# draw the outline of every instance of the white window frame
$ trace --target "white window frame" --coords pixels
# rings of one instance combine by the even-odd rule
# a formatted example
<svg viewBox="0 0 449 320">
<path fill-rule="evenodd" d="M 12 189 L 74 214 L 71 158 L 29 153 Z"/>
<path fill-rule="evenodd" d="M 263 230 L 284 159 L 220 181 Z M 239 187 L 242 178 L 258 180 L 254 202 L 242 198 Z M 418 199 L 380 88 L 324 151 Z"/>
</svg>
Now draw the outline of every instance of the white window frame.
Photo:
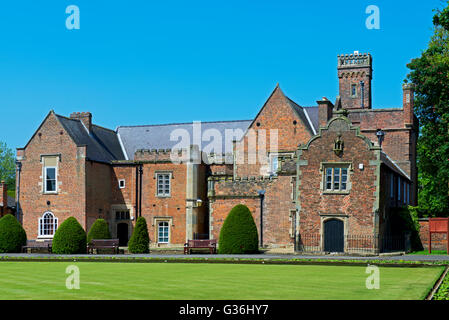
<svg viewBox="0 0 449 320">
<path fill-rule="evenodd" d="M 171 197 L 171 193 L 172 189 L 171 187 L 172 173 L 170 172 L 156 172 L 156 176 L 155 174 L 156 180 L 156 196 L 159 197 Z M 167 194 L 165 191 L 164 185 L 163 188 L 163 193 L 159 193 L 159 177 L 161 176 L 168 176 L 168 186 L 169 190 Z M 163 180 L 163 182 L 164 184 L 166 180 Z"/>
<path fill-rule="evenodd" d="M 38 238 L 53 238 L 54 235 L 58 227 L 58 219 L 52 212 L 48 211 L 47 211 L 39 218 L 38 223 Z M 53 233 L 51 234 L 47 234 L 43 233 L 43 232 L 45 225 L 45 216 L 50 214 L 53 220 Z"/>
<path fill-rule="evenodd" d="M 351 187 L 350 180 L 350 176 L 351 166 L 348 164 L 337 164 L 333 165 L 331 164 L 327 164 L 323 166 L 323 192 L 340 193 L 348 193 Z M 335 169 L 340 169 L 338 185 L 339 183 L 339 188 L 335 190 Z M 332 169 L 331 178 L 331 189 L 327 188 L 328 179 L 328 175 L 327 173 L 328 169 Z M 344 183 L 346 184 L 346 188 L 342 190 L 343 178 L 342 170 L 346 169 L 346 180 Z"/>
<path fill-rule="evenodd" d="M 121 179 L 118 181 L 119 189 L 123 189 L 126 188 L 126 183 L 125 179 Z M 123 186 L 121 185 L 123 182 Z"/>
<path fill-rule="evenodd" d="M 166 220 L 160 220 L 158 221 L 157 222 L 157 239 L 158 243 L 162 244 L 166 244 L 170 243 L 170 221 Z M 160 230 L 162 227 L 165 231 L 166 229 L 166 241 L 161 241 L 160 234 Z M 160 225 L 163 223 L 167 224 L 163 226 Z M 164 234 L 164 231 L 163 232 Z M 164 237 L 165 239 L 165 236 Z"/>
<path fill-rule="evenodd" d="M 277 176 L 277 172 L 279 168 L 279 155 L 278 153 L 274 153 L 269 155 L 269 166 L 268 170 L 269 175 L 273 176 Z M 274 163 L 276 163 L 276 168 L 274 168 Z"/>
<path fill-rule="evenodd" d="M 58 192 L 58 167 L 56 166 L 44 166 L 43 169 L 43 193 L 46 194 L 57 194 Z M 49 191 L 47 189 L 47 169 L 54 169 L 55 171 L 55 190 Z"/>
</svg>

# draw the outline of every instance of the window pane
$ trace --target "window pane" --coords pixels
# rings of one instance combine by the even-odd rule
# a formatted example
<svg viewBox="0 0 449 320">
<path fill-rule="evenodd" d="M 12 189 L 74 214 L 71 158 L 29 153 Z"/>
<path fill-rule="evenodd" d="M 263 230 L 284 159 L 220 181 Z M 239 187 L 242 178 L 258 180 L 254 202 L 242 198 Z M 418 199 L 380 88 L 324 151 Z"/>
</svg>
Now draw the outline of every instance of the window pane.
<svg viewBox="0 0 449 320">
<path fill-rule="evenodd" d="M 46 191 L 56 191 L 56 181 L 52 180 L 47 180 L 46 185 Z"/>
<path fill-rule="evenodd" d="M 56 179 L 56 169 L 54 168 L 46 168 L 46 173 L 47 179 L 52 180 Z"/>
</svg>

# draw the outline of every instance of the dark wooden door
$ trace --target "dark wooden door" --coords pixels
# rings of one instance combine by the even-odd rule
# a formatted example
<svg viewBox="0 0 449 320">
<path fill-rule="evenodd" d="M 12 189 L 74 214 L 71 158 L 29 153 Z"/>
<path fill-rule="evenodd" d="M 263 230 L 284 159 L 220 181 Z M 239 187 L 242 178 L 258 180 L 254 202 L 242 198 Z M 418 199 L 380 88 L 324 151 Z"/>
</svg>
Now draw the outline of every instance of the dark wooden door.
<svg viewBox="0 0 449 320">
<path fill-rule="evenodd" d="M 324 252 L 344 252 L 344 226 L 343 221 L 335 219 L 331 219 L 324 222 Z"/>
<path fill-rule="evenodd" d="M 119 246 L 127 246 L 128 240 L 128 224 L 126 223 L 119 223 L 117 226 L 117 236 L 119 240 Z"/>
</svg>

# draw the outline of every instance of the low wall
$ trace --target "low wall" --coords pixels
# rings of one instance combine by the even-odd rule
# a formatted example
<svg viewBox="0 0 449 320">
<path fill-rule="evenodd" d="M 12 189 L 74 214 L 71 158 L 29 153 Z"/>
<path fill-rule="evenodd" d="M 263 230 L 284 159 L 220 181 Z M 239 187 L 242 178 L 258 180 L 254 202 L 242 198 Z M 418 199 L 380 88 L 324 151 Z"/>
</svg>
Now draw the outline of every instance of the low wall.
<svg viewBox="0 0 449 320">
<path fill-rule="evenodd" d="M 420 220 L 419 218 L 420 230 L 420 236 L 421 242 L 425 250 L 428 250 L 429 240 L 429 219 L 427 218 L 421 218 Z M 447 248 L 447 235 L 443 233 L 433 233 L 432 236 L 432 250 L 444 250 L 444 252 Z"/>
</svg>

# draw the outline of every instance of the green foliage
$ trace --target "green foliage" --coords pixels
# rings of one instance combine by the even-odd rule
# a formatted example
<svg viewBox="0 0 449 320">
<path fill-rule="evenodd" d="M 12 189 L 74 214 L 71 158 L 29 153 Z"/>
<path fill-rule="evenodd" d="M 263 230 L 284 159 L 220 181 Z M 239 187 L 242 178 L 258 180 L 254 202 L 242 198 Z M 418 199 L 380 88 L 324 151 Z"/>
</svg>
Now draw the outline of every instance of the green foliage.
<svg viewBox="0 0 449 320">
<path fill-rule="evenodd" d="M 87 244 L 88 242 L 89 244 L 92 239 L 111 239 L 111 235 L 109 231 L 109 227 L 107 222 L 103 219 L 97 219 L 91 227 L 90 231 L 88 232 L 87 239 Z"/>
<path fill-rule="evenodd" d="M 8 190 L 15 190 L 15 176 L 16 172 L 15 157 L 14 153 L 12 149 L 8 148 L 6 143 L 0 141 L 0 181 L 5 181 L 8 187 Z"/>
<path fill-rule="evenodd" d="M 419 234 L 420 229 L 419 218 L 419 207 L 407 206 L 409 207 L 402 207 L 392 211 L 391 220 L 391 225 L 393 233 L 397 234 L 410 233 L 411 246 L 413 251 L 423 250 L 423 248 Z"/>
<path fill-rule="evenodd" d="M 58 254 L 81 254 L 86 253 L 86 234 L 84 230 L 77 220 L 73 217 L 68 217 L 59 227 L 56 231 L 53 238 L 52 247 L 52 252 Z"/>
<path fill-rule="evenodd" d="M 449 5 L 434 16 L 434 33 L 427 48 L 419 58 L 413 59 L 407 66 L 412 71 L 408 74 L 406 82 L 410 81 L 416 85 L 415 113 L 419 119 L 421 133 L 419 137 L 417 151 L 418 155 L 419 189 L 418 203 L 421 209 L 425 210 L 432 216 L 448 215 L 449 209 L 449 115 Z"/>
<path fill-rule="evenodd" d="M 246 206 L 241 204 L 234 207 L 230 212 L 226 218 L 221 229 L 219 237 L 219 254 L 237 254 L 258 253 L 258 232 L 254 220 L 250 211 Z"/>
<path fill-rule="evenodd" d="M 435 294 L 433 298 L 433 300 L 449 300 L 449 275 L 448 273 L 445 277 L 438 290 Z"/>
<path fill-rule="evenodd" d="M 22 246 L 26 245 L 27 237 L 25 231 L 22 226 L 12 214 L 8 214 L 0 219 L 0 253 L 20 253 Z"/>
<path fill-rule="evenodd" d="M 132 253 L 137 253 L 135 254 L 144 253 L 149 253 L 149 237 L 147 225 L 146 221 L 144 217 L 139 217 L 136 222 L 135 228 L 131 237 L 128 244 L 128 250 Z"/>
</svg>

